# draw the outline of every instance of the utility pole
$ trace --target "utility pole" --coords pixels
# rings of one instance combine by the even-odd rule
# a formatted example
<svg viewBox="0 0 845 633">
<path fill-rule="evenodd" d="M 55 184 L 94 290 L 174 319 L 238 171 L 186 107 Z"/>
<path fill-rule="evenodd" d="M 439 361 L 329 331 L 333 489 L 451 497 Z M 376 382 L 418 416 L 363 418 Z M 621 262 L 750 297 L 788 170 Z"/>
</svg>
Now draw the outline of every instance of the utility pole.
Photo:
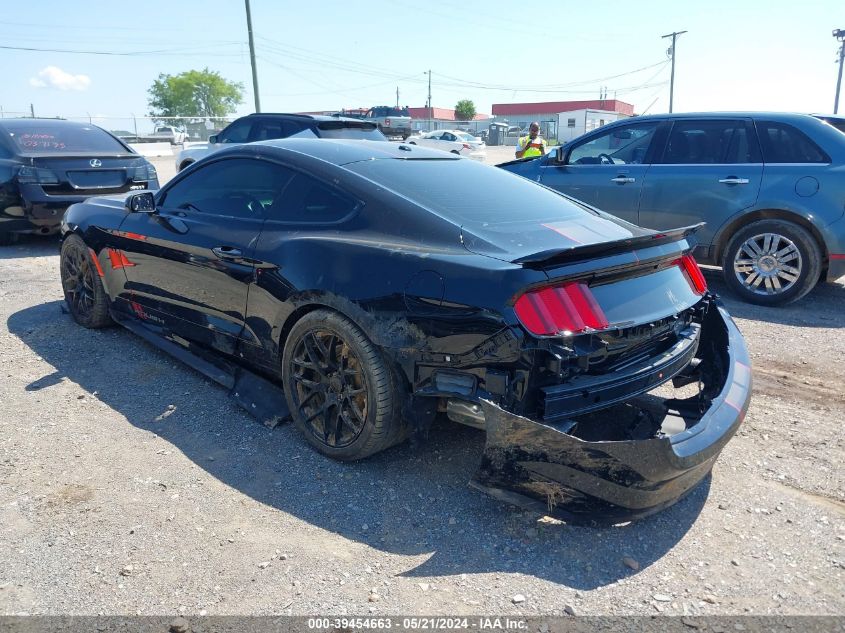
<svg viewBox="0 0 845 633">
<path fill-rule="evenodd" d="M 258 81 L 256 63 L 250 6 L 250 0 L 245 0 L 246 15 L 248 31 L 248 37 L 252 75 L 254 94 L 254 103 L 256 112 L 261 112 Z"/>
<path fill-rule="evenodd" d="M 837 29 L 833 31 L 833 36 L 840 42 L 839 55 L 839 66 L 834 108 L 834 114 L 838 114 L 839 98 L 843 72 L 843 64 L 845 64 L 845 29 Z"/>
<path fill-rule="evenodd" d="M 433 131 L 432 126 L 433 112 L 432 108 L 431 95 L 431 70 L 428 70 L 428 110 L 429 118 L 428 131 L 431 132 Z"/>
<path fill-rule="evenodd" d="M 397 85 L 396 90 L 396 107 L 398 110 L 399 106 L 399 88 Z"/>
<path fill-rule="evenodd" d="M 31 118 L 35 118 L 34 107 L 34 106 L 31 102 L 30 106 L 31 114 Z"/>
<path fill-rule="evenodd" d="M 669 113 L 673 113 L 673 105 L 674 83 L 675 71 L 676 49 L 676 40 L 678 36 L 687 32 L 688 31 L 681 31 L 679 32 L 675 32 L 662 36 L 663 39 L 671 37 L 672 41 L 671 48 L 669 49 L 672 63 L 671 67 L 670 90 Z"/>
</svg>

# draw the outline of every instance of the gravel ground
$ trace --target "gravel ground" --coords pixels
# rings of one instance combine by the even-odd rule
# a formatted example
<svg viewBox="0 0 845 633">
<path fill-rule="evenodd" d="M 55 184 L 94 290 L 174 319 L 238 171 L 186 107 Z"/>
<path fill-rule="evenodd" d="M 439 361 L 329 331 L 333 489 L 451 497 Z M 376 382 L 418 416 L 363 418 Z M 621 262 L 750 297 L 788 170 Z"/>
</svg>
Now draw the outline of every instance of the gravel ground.
<svg viewBox="0 0 845 633">
<path fill-rule="evenodd" d="M 682 502 L 657 515 L 627 526 L 595 529 L 569 526 L 495 501 L 466 486 L 482 451 L 484 433 L 439 420 L 426 443 L 400 446 L 358 464 L 337 464 L 313 452 L 289 424 L 267 429 L 240 410 L 219 387 L 120 328 L 87 332 L 62 312 L 56 241 L 30 239 L 0 251 L 0 582 L 0 614 L 525 614 L 845 614 L 845 477 L 842 470 L 845 408 L 845 284 L 822 285 L 797 305 L 780 310 L 753 307 L 725 298 L 748 342 L 754 365 L 754 398 L 744 426 L 723 452 L 711 477 Z M 714 291 L 728 294 L 715 270 L 706 274 Z"/>
</svg>

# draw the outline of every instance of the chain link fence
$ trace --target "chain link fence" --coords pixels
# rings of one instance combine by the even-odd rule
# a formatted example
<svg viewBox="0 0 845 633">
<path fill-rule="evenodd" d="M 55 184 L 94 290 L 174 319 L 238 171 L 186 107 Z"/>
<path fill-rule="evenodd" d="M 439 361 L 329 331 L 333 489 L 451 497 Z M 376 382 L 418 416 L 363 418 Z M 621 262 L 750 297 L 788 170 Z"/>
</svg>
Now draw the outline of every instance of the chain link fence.
<svg viewBox="0 0 845 633">
<path fill-rule="evenodd" d="M 175 132 L 171 138 L 179 142 L 198 142 L 207 141 L 209 136 L 220 131 L 234 119 L 230 117 L 157 117 L 129 115 L 125 116 L 109 116 L 96 114 L 74 115 L 36 113 L 32 110 L 28 111 L 11 111 L 0 108 L 0 118 L 30 118 L 35 115 L 39 118 L 55 118 L 88 123 L 103 128 L 128 143 L 140 143 L 166 140 L 169 136 L 162 136 L 162 133 Z M 170 128 L 164 131 L 160 128 Z"/>
</svg>

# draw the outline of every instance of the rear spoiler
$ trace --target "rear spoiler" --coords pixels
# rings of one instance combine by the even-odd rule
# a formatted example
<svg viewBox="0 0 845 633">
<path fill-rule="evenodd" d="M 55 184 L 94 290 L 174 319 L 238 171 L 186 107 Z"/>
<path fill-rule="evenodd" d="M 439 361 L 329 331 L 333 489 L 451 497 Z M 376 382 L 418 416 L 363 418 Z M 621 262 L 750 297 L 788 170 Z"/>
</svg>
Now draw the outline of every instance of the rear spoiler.
<svg viewBox="0 0 845 633">
<path fill-rule="evenodd" d="M 539 268 L 583 259 L 597 255 L 610 255 L 622 252 L 628 252 L 644 247 L 656 246 L 686 239 L 706 224 L 702 222 L 697 224 L 675 229 L 650 233 L 645 235 L 612 241 L 581 245 L 565 249 L 551 249 L 514 259 L 511 263 L 520 264 L 530 268 Z"/>
</svg>

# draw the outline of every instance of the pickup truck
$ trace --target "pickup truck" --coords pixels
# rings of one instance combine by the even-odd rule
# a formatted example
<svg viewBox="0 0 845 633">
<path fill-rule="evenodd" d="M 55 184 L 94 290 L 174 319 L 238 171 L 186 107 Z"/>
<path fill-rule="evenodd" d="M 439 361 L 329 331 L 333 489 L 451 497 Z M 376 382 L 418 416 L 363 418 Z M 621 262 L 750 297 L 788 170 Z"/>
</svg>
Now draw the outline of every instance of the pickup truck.
<svg viewBox="0 0 845 633">
<path fill-rule="evenodd" d="M 168 140 L 171 144 L 176 145 L 184 144 L 188 137 L 188 133 L 184 129 L 172 126 L 160 126 L 155 128 L 153 134 L 148 137 L 151 140 Z"/>
<path fill-rule="evenodd" d="M 379 106 L 368 109 L 364 114 L 356 114 L 349 112 L 339 112 L 332 116 L 353 117 L 372 122 L 377 124 L 379 130 L 388 138 L 398 137 L 404 140 L 408 138 L 412 133 L 411 124 L 411 118 L 407 108 L 402 108 L 386 106 Z"/>
</svg>

